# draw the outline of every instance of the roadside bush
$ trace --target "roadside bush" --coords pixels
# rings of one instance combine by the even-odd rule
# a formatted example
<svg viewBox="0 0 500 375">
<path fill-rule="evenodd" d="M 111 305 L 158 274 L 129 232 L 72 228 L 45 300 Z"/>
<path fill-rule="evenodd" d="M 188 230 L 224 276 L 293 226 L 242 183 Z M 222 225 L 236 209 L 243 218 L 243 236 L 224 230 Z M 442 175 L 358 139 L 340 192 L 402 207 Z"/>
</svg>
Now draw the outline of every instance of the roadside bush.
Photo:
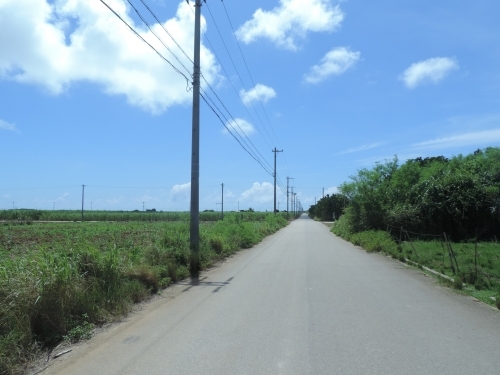
<svg viewBox="0 0 500 375">
<path fill-rule="evenodd" d="M 392 239 L 388 233 L 384 231 L 364 231 L 351 235 L 350 241 L 355 244 L 360 246 L 369 252 L 384 252 L 388 254 L 393 255 L 397 258 L 398 254 L 398 250 L 397 245 Z"/>
<path fill-rule="evenodd" d="M 348 241 L 350 241 L 350 239 L 353 234 L 353 230 L 350 225 L 349 213 L 349 209 L 348 208 L 346 214 L 345 214 L 338 219 L 334 224 L 331 229 L 332 232 L 337 235 Z"/>
</svg>

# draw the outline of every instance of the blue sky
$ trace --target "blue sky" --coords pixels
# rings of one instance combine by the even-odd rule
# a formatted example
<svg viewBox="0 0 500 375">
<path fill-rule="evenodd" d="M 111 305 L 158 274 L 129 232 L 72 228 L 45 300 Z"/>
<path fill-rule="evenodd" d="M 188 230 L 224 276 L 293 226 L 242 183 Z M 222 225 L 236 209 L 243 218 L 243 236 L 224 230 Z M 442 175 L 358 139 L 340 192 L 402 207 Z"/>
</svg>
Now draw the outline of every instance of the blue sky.
<svg viewBox="0 0 500 375">
<path fill-rule="evenodd" d="M 467 154 L 478 148 L 500 145 L 500 1 L 488 0 L 478 2 L 414 0 L 410 1 L 380 0 L 376 2 L 316 0 L 219 1 L 209 0 L 203 6 L 202 67 L 204 92 L 227 115 L 222 122 L 204 102 L 201 107 L 200 209 L 220 209 L 221 183 L 225 183 L 225 210 L 253 208 L 273 211 L 272 167 L 274 147 L 285 152 L 278 154 L 278 178 L 286 190 L 287 177 L 305 208 L 326 192 L 333 192 L 356 171 L 397 155 L 402 162 L 411 157 Z M 0 0 L 0 208 L 78 209 L 81 204 L 81 185 L 85 183 L 86 209 L 125 209 L 189 210 L 191 127 L 191 84 L 133 34 L 100 0 Z M 156 39 L 125 0 L 104 0 L 183 74 L 190 77 L 193 43 L 193 1 L 144 0 L 161 22 L 161 26 L 139 0 L 130 0 L 173 53 L 172 54 Z M 251 157 L 225 128 L 224 123 L 257 157 L 265 168 Z M 286 196 L 278 189 L 279 208 L 286 207 Z"/>
</svg>

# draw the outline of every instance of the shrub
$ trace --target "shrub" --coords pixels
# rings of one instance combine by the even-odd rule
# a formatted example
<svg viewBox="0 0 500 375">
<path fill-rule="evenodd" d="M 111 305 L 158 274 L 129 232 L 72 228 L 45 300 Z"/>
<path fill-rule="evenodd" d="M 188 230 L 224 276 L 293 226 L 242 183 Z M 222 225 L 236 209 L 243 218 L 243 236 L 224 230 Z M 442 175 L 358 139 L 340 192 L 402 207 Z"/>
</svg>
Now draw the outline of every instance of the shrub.
<svg viewBox="0 0 500 375">
<path fill-rule="evenodd" d="M 350 241 L 354 244 L 360 246 L 369 252 L 384 252 L 398 258 L 399 256 L 397 245 L 392 239 L 388 233 L 384 231 L 365 231 L 350 235 Z"/>
</svg>

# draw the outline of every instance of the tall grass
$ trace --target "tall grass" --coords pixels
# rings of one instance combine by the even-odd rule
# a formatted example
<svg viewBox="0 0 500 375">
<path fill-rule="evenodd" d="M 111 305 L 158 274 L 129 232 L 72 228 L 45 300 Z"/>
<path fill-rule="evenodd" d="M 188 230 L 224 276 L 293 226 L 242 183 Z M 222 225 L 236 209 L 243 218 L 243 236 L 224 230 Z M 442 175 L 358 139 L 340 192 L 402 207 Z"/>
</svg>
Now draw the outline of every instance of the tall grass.
<svg viewBox="0 0 500 375">
<path fill-rule="evenodd" d="M 160 222 L 68 223 L 34 223 L 30 225 L 0 224 L 0 374 L 14 374 L 19 371 L 19 365 L 29 360 L 37 349 L 53 345 L 68 337 L 74 337 L 79 328 L 111 320 L 128 312 L 132 304 L 143 300 L 174 282 L 189 275 L 189 223 L 185 221 L 165 223 Z M 288 223 L 282 216 L 269 214 L 256 216 L 259 220 L 248 222 L 249 216 L 237 214 L 225 215 L 224 221 L 202 223 L 200 227 L 200 259 L 202 267 L 208 267 L 240 249 L 249 247 Z"/>
</svg>

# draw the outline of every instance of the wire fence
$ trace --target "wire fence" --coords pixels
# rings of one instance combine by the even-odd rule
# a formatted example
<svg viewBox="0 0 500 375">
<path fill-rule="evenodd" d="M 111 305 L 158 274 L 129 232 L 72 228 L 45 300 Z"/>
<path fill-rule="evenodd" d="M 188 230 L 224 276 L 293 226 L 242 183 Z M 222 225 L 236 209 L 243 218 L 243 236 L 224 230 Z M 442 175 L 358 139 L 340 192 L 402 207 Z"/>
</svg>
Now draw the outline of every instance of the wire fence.
<svg viewBox="0 0 500 375">
<path fill-rule="evenodd" d="M 457 277 L 463 282 L 474 285 L 476 289 L 496 289 L 500 290 L 500 245 L 496 240 L 491 242 L 481 242 L 474 240 L 454 243 L 447 233 L 438 234 L 421 233 L 409 231 L 402 227 L 396 227 L 388 225 L 387 230 L 396 241 L 400 250 L 406 259 L 432 269 L 450 277 Z"/>
</svg>

